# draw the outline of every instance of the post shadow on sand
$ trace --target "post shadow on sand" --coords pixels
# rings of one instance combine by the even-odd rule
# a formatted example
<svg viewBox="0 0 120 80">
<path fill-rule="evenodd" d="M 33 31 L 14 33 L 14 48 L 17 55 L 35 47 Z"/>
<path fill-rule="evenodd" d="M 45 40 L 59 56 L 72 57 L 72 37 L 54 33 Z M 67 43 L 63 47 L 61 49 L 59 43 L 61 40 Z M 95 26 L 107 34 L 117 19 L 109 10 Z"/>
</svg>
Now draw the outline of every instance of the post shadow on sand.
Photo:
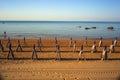
<svg viewBox="0 0 120 80">
<path fill-rule="evenodd" d="M 11 55 L 12 56 L 12 59 L 14 58 L 15 59 L 14 57 L 14 54 L 13 53 L 14 51 L 12 51 L 12 47 L 9 47 L 8 56 L 10 56 Z M 107 53 L 104 55 L 104 60 L 107 60 L 108 59 L 108 54 L 107 53 L 108 53 L 108 50 Z M 71 57 L 70 58 L 62 58 L 63 60 L 73 60 L 74 58 Z M 93 59 L 92 58 L 87 58 L 87 60 L 96 60 L 97 59 L 97 60 L 101 58 L 93 58 Z M 120 58 L 109 58 L 109 60 L 120 60 Z M 38 51 L 36 51 L 35 49 L 33 50 L 35 53 L 34 55 L 36 57 L 36 55 Z M 56 46 L 58 44 L 57 38 L 54 39 L 56 40 Z M 11 43 L 11 41 L 10 41 L 10 37 L 8 38 L 8 42 Z M 58 52 L 56 51 L 57 53 L 59 53 L 59 51 L 60 51 L 60 54 L 61 52 L 64 52 L 59 50 Z M 31 52 L 31 50 L 30 51 L 24 51 L 24 52 Z M 24 47 L 32 47 L 27 45 L 27 46 Z M 48 60 L 47 58 L 42 58 Z M 18 43 L 21 43 L 18 41 Z M 96 42 L 93 43 L 96 44 Z M 52 52 L 54 52 L 52 51 Z M 118 52 L 118 53 L 120 53 Z M 13 46 L 14 47 L 14 46 Z M 54 46 L 53 46 L 54 47 Z M 68 47 L 68 46 L 67 46 Z M 44 52 L 44 51 L 43 52 Z M 76 51 L 77 52 L 77 51 Z M 98 52 L 98 51 L 97 51 Z M 22 58 L 21 58 L 22 59 Z M 38 58 L 37 58 L 38 59 Z M 50 59 L 50 58 L 49 59 Z M 52 59 L 52 58 L 51 58 Z"/>
</svg>

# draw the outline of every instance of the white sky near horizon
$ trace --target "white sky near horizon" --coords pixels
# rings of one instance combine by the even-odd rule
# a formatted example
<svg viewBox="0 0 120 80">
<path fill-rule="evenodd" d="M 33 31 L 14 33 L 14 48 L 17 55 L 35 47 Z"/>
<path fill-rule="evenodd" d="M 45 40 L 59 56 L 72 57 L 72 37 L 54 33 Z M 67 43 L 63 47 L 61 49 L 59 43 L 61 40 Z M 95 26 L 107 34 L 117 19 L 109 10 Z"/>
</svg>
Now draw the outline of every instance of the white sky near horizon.
<svg viewBox="0 0 120 80">
<path fill-rule="evenodd" d="M 64 21 L 120 21 L 120 0 L 0 0 L 0 20 L 41 20 Z"/>
</svg>

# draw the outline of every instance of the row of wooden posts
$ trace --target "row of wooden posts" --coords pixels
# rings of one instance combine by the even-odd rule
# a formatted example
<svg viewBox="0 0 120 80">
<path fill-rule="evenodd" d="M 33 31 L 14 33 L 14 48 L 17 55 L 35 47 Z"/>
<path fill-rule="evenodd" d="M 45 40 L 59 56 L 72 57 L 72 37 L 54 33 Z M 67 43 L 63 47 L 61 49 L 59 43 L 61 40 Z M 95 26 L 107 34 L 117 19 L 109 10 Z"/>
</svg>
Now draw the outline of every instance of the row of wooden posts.
<svg viewBox="0 0 120 80">
<path fill-rule="evenodd" d="M 55 59 L 60 60 L 61 58 L 60 48 L 60 44 L 58 42 L 57 38 L 55 37 L 56 50 L 56 54 Z M 12 45 L 9 37 L 8 40 L 7 45 L 9 50 L 8 51 L 7 59 L 9 59 L 10 55 L 12 56 L 12 59 L 14 59 L 14 54 L 12 49 Z M 101 60 L 106 60 L 107 59 L 107 55 L 108 51 L 107 50 L 107 46 L 104 46 L 101 57 Z M 115 51 L 114 47 L 116 46 L 117 42 L 117 37 L 113 42 L 112 40 L 112 44 L 110 46 L 109 52 L 111 53 Z M 38 58 L 35 44 L 33 46 L 32 55 L 32 59 L 35 59 L 36 56 L 36 60 Z M 80 50 L 78 56 L 79 56 L 78 59 L 82 58 L 82 56 L 84 52 L 83 48 L 84 50 L 83 44 L 81 47 L 80 45 Z M 95 40 L 91 49 L 91 53 L 93 53 L 97 51 L 96 47 L 96 43 Z M 22 49 L 21 43 L 20 45 L 20 40 L 18 40 L 18 45 L 16 51 L 22 51 L 20 52 L 24 51 Z M 40 52 L 41 50 L 42 44 L 41 37 L 38 42 L 38 47 L 40 48 Z M 4 52 L 4 48 L 0 39 L 0 51 Z M 73 52 L 77 51 L 76 50 L 76 41 L 74 41 L 73 48 Z M 99 47 L 102 46 L 102 38 L 101 36 L 99 43 Z M 72 38 L 70 38 L 69 47 L 72 47 Z M 88 45 L 87 41 L 87 37 L 84 42 L 87 46 Z M 24 38 L 24 45 L 26 43 L 25 36 Z"/>
</svg>

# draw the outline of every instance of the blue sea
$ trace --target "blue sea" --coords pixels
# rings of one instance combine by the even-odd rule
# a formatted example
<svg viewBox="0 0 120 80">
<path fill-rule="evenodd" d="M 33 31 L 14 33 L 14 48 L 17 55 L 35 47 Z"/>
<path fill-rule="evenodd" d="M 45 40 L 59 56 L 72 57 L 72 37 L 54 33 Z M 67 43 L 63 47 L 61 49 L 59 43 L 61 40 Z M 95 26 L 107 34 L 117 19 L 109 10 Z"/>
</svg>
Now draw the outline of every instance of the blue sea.
<svg viewBox="0 0 120 80">
<path fill-rule="evenodd" d="M 0 21 L 0 38 L 4 38 L 4 32 L 8 33 L 7 34 L 7 37 L 16 38 L 24 38 L 22 37 L 31 38 L 40 38 L 38 37 L 47 38 L 52 38 L 56 37 L 61 38 L 68 38 L 72 37 L 76 39 L 84 39 L 86 36 L 91 39 L 91 38 L 95 38 L 96 39 L 100 37 L 101 36 L 105 39 L 115 39 L 115 37 L 119 37 L 117 38 L 120 39 L 120 22 L 107 22 L 103 21 L 105 22 L 95 21 Z M 113 30 L 109 30 L 106 28 L 110 26 L 113 26 L 114 28 Z M 96 27 L 96 29 L 91 28 L 93 27 Z M 86 27 L 91 29 L 84 29 L 87 28 Z"/>
</svg>

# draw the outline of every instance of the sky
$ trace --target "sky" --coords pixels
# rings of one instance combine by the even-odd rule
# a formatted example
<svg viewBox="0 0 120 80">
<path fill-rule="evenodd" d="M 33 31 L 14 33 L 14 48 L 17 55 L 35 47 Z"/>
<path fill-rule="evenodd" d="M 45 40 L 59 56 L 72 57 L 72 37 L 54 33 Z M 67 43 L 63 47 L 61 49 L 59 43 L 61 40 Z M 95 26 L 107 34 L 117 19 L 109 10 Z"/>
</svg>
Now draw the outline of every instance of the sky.
<svg viewBox="0 0 120 80">
<path fill-rule="evenodd" d="M 56 21 L 120 21 L 120 0 L 0 0 L 0 20 L 30 20 L 35 21 L 33 20 L 38 21 L 40 20 L 54 21 L 58 20 Z"/>
</svg>

